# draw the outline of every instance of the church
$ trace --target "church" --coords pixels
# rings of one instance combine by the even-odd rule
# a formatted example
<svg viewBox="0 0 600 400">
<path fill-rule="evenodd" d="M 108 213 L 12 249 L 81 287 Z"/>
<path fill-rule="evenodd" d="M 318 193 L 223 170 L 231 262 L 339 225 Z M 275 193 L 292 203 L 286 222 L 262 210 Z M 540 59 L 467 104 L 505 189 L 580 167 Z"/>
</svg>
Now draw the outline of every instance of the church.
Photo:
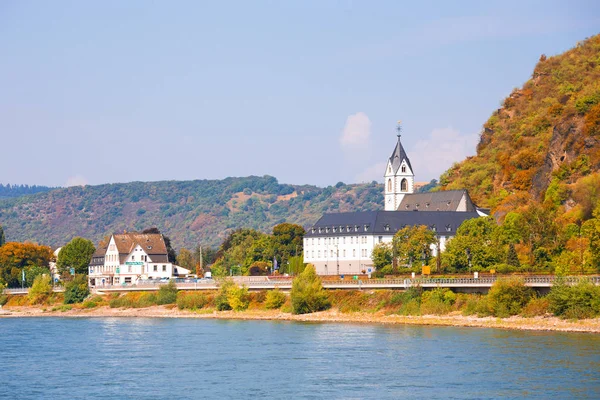
<svg viewBox="0 0 600 400">
<path fill-rule="evenodd" d="M 314 264 L 318 275 L 355 275 L 375 272 L 371 256 L 374 247 L 379 243 L 390 243 L 395 233 L 404 227 L 425 225 L 435 232 L 440 246 L 432 246 L 432 254 L 437 255 L 437 251 L 443 251 L 447 242 L 455 235 L 458 228 L 465 220 L 487 215 L 485 210 L 478 208 L 472 201 L 466 190 L 457 190 L 420 193 L 415 193 L 415 174 L 409 159 L 401 143 L 400 126 L 398 126 L 397 142 L 387 163 L 384 175 L 384 210 L 378 211 L 334 213 L 324 214 L 313 226 L 308 228 L 304 238 L 304 262 Z"/>
</svg>

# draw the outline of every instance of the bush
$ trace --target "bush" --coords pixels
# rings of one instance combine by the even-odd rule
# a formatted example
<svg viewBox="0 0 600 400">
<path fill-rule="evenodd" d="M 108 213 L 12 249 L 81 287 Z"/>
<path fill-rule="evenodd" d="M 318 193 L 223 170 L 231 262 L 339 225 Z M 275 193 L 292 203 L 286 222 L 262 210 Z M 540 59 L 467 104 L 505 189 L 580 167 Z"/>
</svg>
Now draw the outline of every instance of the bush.
<svg viewBox="0 0 600 400">
<path fill-rule="evenodd" d="M 286 295 L 277 288 L 276 289 L 269 291 L 266 296 L 265 304 L 265 308 L 270 309 L 279 309 L 285 303 L 286 299 Z"/>
<path fill-rule="evenodd" d="M 293 280 L 291 294 L 292 312 L 295 314 L 304 314 L 324 310 L 330 307 L 330 303 L 327 294 L 323 288 L 321 280 L 317 275 L 314 266 L 307 266 L 304 271 Z"/>
<path fill-rule="evenodd" d="M 149 292 L 131 292 L 121 296 L 117 294 L 112 294 L 108 304 L 112 308 L 144 308 L 156 305 L 158 304 L 158 298 L 157 293 Z"/>
<path fill-rule="evenodd" d="M 447 314 L 451 311 L 456 299 L 456 294 L 449 289 L 444 289 L 438 288 L 433 290 L 423 292 L 420 311 L 424 314 L 442 315 Z"/>
<path fill-rule="evenodd" d="M 28 299 L 31 304 L 41 304 L 45 302 L 52 293 L 51 279 L 49 275 L 38 275 L 34 280 L 33 284 L 29 291 L 28 295 Z"/>
<path fill-rule="evenodd" d="M 64 304 L 70 304 L 79 303 L 83 301 L 89 294 L 89 289 L 87 281 L 87 277 L 84 275 L 76 275 L 71 281 L 67 282 L 65 286 L 64 297 Z"/>
<path fill-rule="evenodd" d="M 177 294 L 178 290 L 176 284 L 174 280 L 170 280 L 168 284 L 160 286 L 157 297 L 157 304 L 162 305 L 167 304 L 171 304 L 176 303 L 177 299 Z"/>
<path fill-rule="evenodd" d="M 591 318 L 600 315 L 600 287 L 596 286 L 591 282 L 587 280 L 583 280 L 576 285 L 569 286 L 559 279 L 552 288 L 548 296 L 549 306 L 549 311 L 558 316 L 570 319 L 582 319 Z"/>
<path fill-rule="evenodd" d="M 207 297 L 202 293 L 193 292 L 193 293 L 180 292 L 177 296 L 177 301 L 176 301 L 178 309 L 186 309 L 195 310 L 203 308 L 208 302 Z"/>
<path fill-rule="evenodd" d="M 515 277 L 505 279 L 498 279 L 492 286 L 487 296 L 487 305 L 491 315 L 503 318 L 521 313 L 523 307 L 530 301 L 533 296 L 532 288 L 526 287 L 522 279 Z"/>
<path fill-rule="evenodd" d="M 231 310 L 232 308 L 229 302 L 229 292 L 235 288 L 236 286 L 232 280 L 226 279 L 221 284 L 217 295 L 214 300 L 216 309 L 219 311 Z"/>
<path fill-rule="evenodd" d="M 230 307 L 235 311 L 243 311 L 247 309 L 249 305 L 250 301 L 250 297 L 248 292 L 248 288 L 244 285 L 240 287 L 235 286 L 229 290 L 227 296 Z"/>
<path fill-rule="evenodd" d="M 549 312 L 549 301 L 547 297 L 542 297 L 540 298 L 532 298 L 526 306 L 524 307 L 521 315 L 524 317 L 528 317 L 543 316 Z"/>
</svg>

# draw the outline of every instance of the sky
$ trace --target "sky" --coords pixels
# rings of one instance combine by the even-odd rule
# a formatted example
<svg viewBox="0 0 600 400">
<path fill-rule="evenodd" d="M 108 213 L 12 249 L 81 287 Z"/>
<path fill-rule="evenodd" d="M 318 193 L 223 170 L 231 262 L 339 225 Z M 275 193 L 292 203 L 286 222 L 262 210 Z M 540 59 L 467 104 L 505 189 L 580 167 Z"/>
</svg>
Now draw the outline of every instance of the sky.
<svg viewBox="0 0 600 400">
<path fill-rule="evenodd" d="M 429 181 L 466 156 L 473 155 L 482 125 L 508 94 L 528 80 L 541 53 L 549 56 L 561 53 L 587 37 L 600 33 L 600 5 L 595 1 L 338 1 L 110 1 L 48 1 L 4 0 L 0 2 L 0 183 L 59 186 L 139 181 L 221 179 L 230 176 L 273 175 L 282 183 L 322 185 L 382 181 L 386 162 L 396 144 L 396 121 L 402 120 L 402 141 L 415 170 L 416 181 Z"/>
</svg>

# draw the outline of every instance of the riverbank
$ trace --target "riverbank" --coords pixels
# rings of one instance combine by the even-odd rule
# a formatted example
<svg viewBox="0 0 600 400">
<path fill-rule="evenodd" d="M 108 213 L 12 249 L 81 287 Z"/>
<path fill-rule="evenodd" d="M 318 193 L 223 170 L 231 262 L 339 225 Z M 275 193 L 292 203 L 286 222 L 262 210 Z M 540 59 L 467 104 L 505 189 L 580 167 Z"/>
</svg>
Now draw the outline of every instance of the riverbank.
<svg viewBox="0 0 600 400">
<path fill-rule="evenodd" d="M 41 317 L 94 318 L 100 317 L 155 318 L 186 318 L 260 320 L 271 320 L 307 322 L 365 323 L 370 324 L 401 325 L 422 325 L 493 328 L 520 330 L 576 332 L 600 333 L 600 318 L 580 320 L 566 320 L 550 316 L 526 318 L 517 316 L 506 318 L 465 316 L 458 313 L 443 315 L 406 316 L 381 312 L 371 313 L 356 312 L 342 313 L 335 309 L 310 314 L 296 315 L 275 310 L 249 310 L 240 312 L 228 311 L 217 311 L 206 309 L 199 311 L 180 310 L 176 307 L 169 306 L 153 306 L 145 308 L 112 308 L 105 306 L 89 309 L 83 309 L 75 308 L 63 311 L 37 307 L 12 307 L 0 309 L 0 318 Z"/>
</svg>

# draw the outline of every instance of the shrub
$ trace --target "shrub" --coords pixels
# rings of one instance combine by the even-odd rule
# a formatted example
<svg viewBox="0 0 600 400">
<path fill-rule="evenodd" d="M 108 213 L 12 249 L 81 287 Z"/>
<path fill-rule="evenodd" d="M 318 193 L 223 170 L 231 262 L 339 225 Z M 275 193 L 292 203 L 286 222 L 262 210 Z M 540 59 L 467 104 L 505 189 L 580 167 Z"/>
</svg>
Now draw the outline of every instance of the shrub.
<svg viewBox="0 0 600 400">
<path fill-rule="evenodd" d="M 549 301 L 547 297 L 543 297 L 539 298 L 532 298 L 527 305 L 523 308 L 522 313 L 522 317 L 529 317 L 542 316 L 548 313 L 549 309 Z"/>
<path fill-rule="evenodd" d="M 227 296 L 230 307 L 235 311 L 242 311 L 247 309 L 249 305 L 250 301 L 250 297 L 248 292 L 248 288 L 244 285 L 240 287 L 235 286 L 229 290 Z"/>
<path fill-rule="evenodd" d="M 180 309 L 186 309 L 195 310 L 203 308 L 208 302 L 207 297 L 202 293 L 198 293 L 196 292 L 192 293 L 180 292 L 177 296 L 177 307 Z"/>
<path fill-rule="evenodd" d="M 317 275 L 314 266 L 307 266 L 304 271 L 293 280 L 291 294 L 292 312 L 295 314 L 304 314 L 324 310 L 330 307 L 330 303 L 327 294 L 323 288 L 321 280 Z"/>
<path fill-rule="evenodd" d="M 266 296 L 265 304 L 265 308 L 270 309 L 279 309 L 285 303 L 286 299 L 286 295 L 277 288 L 276 289 L 269 291 Z"/>
<path fill-rule="evenodd" d="M 160 286 L 157 297 L 157 304 L 162 305 L 167 304 L 171 304 L 176 303 L 177 299 L 177 294 L 178 290 L 176 284 L 174 280 L 170 280 L 168 284 Z"/>
<path fill-rule="evenodd" d="M 421 303 L 421 312 L 424 314 L 429 314 L 440 315 L 447 314 L 451 311 L 452 307 L 456 300 L 456 294 L 449 289 L 444 289 L 439 288 L 432 290 L 423 292 Z"/>
<path fill-rule="evenodd" d="M 79 303 L 83 301 L 89 294 L 89 289 L 87 281 L 87 277 L 84 275 L 76 275 L 71 281 L 67 282 L 65 286 L 64 297 L 64 304 L 70 304 Z"/>
<path fill-rule="evenodd" d="M 111 295 L 109 302 L 109 306 L 112 308 L 143 308 L 152 306 L 158 304 L 158 296 L 156 293 L 148 292 L 136 292 L 134 293 L 128 293 L 122 296 L 115 297 L 115 294 Z"/>
<path fill-rule="evenodd" d="M 554 315 L 571 319 L 580 319 L 591 318 L 600 315 L 600 287 L 596 286 L 591 282 L 587 280 L 583 280 L 576 285 L 570 287 L 560 279 L 552 288 L 548 296 L 549 305 L 549 309 Z"/>
<path fill-rule="evenodd" d="M 219 311 L 231 310 L 232 308 L 229 302 L 229 292 L 236 287 L 236 286 L 232 280 L 226 279 L 221 284 L 217 295 L 214 300 L 216 309 Z"/>
<path fill-rule="evenodd" d="M 51 279 L 49 275 L 38 275 L 34 280 L 33 284 L 29 291 L 28 295 L 28 299 L 31 304 L 41 304 L 45 302 L 52 293 Z"/>
<path fill-rule="evenodd" d="M 533 296 L 533 290 L 525 285 L 523 280 L 515 277 L 504 279 L 498 279 L 492 286 L 487 296 L 488 307 L 492 315 L 502 318 L 519 314 L 524 306 L 530 301 Z"/>
</svg>

